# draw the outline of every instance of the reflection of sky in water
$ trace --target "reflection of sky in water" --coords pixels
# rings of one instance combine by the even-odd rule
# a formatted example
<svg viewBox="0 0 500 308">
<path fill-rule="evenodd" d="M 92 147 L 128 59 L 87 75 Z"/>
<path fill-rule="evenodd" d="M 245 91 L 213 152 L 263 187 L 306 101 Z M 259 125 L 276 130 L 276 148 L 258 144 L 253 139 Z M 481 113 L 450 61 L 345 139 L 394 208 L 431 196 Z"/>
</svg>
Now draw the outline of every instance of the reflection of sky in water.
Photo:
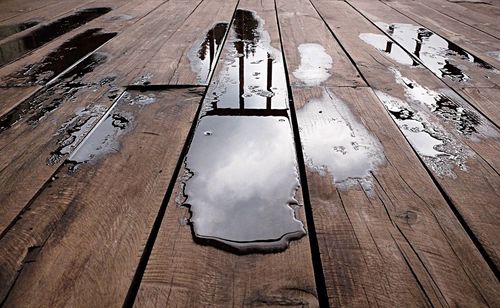
<svg viewBox="0 0 500 308">
<path fill-rule="evenodd" d="M 364 42 L 371 45 L 377 49 L 384 52 L 388 54 L 391 58 L 399 63 L 406 65 L 418 65 L 408 53 L 385 35 L 381 34 L 365 33 L 358 35 Z"/>
<path fill-rule="evenodd" d="M 234 25 L 231 29 L 229 39 L 225 46 L 222 58 L 223 67 L 216 79 L 210 87 L 207 97 L 213 102 L 217 102 L 219 108 L 260 108 L 287 109 L 287 100 L 286 96 L 287 90 L 283 63 L 281 53 L 270 45 L 269 34 L 263 30 L 263 21 L 249 11 L 237 10 Z"/>
<path fill-rule="evenodd" d="M 294 206 L 297 202 L 294 197 L 299 185 L 294 138 L 289 120 L 287 90 L 281 54 L 269 45 L 269 35 L 263 29 L 263 21 L 250 11 L 237 10 L 230 37 L 224 46 L 222 69 L 210 86 L 204 103 L 204 111 L 198 123 L 185 163 L 190 175 L 184 182 L 185 205 L 190 206 L 192 216 L 190 220 L 196 239 L 206 240 L 210 243 L 217 242 L 225 247 L 246 253 L 256 251 L 262 252 L 286 249 L 289 240 L 301 238 L 305 233 L 303 224 L 295 218 Z"/>
<path fill-rule="evenodd" d="M 325 89 L 321 98 L 313 98 L 303 107 L 297 111 L 297 115 L 302 143 L 307 164 L 320 171 L 332 174 L 335 183 L 340 183 L 350 179 L 368 179 L 370 173 L 382 160 L 382 147 L 378 141 L 358 120 L 344 103 L 332 93 Z"/>
<path fill-rule="evenodd" d="M 376 91 L 377 96 L 384 104 L 387 109 L 410 143 L 419 154 L 427 156 L 435 156 L 439 154 L 446 154 L 446 153 L 436 150 L 436 146 L 442 145 L 443 141 L 432 135 L 432 132 L 425 128 L 428 124 L 419 117 L 399 100 L 381 91 Z"/>
<path fill-rule="evenodd" d="M 457 177 L 453 169 L 457 167 L 463 171 L 467 170 L 466 163 L 468 158 L 475 154 L 465 145 L 461 141 L 456 139 L 452 134 L 448 134 L 445 129 L 436 122 L 433 116 L 428 114 L 425 106 L 421 104 L 413 104 L 412 101 L 403 101 L 386 93 L 376 90 L 375 93 L 385 106 L 394 120 L 413 148 L 419 155 L 427 166 L 439 176 Z"/>
<path fill-rule="evenodd" d="M 465 64 L 470 62 L 475 63 L 480 67 L 490 70 L 493 70 L 492 66 L 464 50 L 455 44 L 449 41 L 429 30 L 423 27 L 410 24 L 387 24 L 380 21 L 375 24 L 383 31 L 389 35 L 406 49 L 420 59 L 424 65 L 440 78 L 447 76 L 452 79 L 463 81 L 470 79 L 459 66 L 451 63 L 450 60 L 456 63 L 461 63 Z"/>
<path fill-rule="evenodd" d="M 193 71 L 197 73 L 199 82 L 207 82 L 209 75 L 213 68 L 225 34 L 227 30 L 227 23 L 217 23 L 206 33 L 204 38 L 199 40 L 194 44 L 192 49 L 189 51 L 188 56 Z"/>
<path fill-rule="evenodd" d="M 186 160 L 186 166 L 193 175 L 185 184 L 185 193 L 188 197 L 186 203 L 190 205 L 193 215 L 191 219 L 195 233 L 198 237 L 218 238 L 230 241 L 246 242 L 276 240 L 289 233 L 304 234 L 302 223 L 294 218 L 294 210 L 288 205 L 297 203 L 292 197 L 299 186 L 293 138 L 289 121 L 284 117 L 205 116 L 200 120 Z"/>
<path fill-rule="evenodd" d="M 314 43 L 300 44 L 298 48 L 301 59 L 299 67 L 293 73 L 294 76 L 308 86 L 318 86 L 327 80 L 330 76 L 329 72 L 332 67 L 332 60 L 331 56 L 327 54 L 323 46 Z"/>
<path fill-rule="evenodd" d="M 396 82 L 404 87 L 405 95 L 413 101 L 420 102 L 436 114 L 447 121 L 451 122 L 459 132 L 465 135 L 470 135 L 477 132 L 481 123 L 481 118 L 478 113 L 468 107 L 466 102 L 462 101 L 460 103 L 446 95 L 437 92 L 424 87 L 414 81 L 402 76 L 400 72 L 394 68 L 391 69 L 395 76 Z"/>
</svg>

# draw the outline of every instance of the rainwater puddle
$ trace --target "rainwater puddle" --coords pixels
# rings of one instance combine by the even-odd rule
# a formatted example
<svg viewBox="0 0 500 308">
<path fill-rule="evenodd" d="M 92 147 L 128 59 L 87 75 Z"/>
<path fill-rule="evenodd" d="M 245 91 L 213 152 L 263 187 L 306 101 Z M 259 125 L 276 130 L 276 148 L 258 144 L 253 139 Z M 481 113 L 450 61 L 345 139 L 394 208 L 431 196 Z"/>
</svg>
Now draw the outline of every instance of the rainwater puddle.
<svg viewBox="0 0 500 308">
<path fill-rule="evenodd" d="M 38 24 L 38 22 L 36 21 L 28 21 L 19 24 L 9 25 L 0 25 L 0 40 L 1 40 L 14 34 L 25 30 L 30 28 Z"/>
<path fill-rule="evenodd" d="M 114 80 L 113 76 L 102 79 L 98 84 L 82 83 L 82 77 L 94 70 L 95 67 L 107 61 L 107 55 L 100 53 L 94 53 L 85 59 L 63 75 L 57 82 L 52 84 L 46 88 L 36 93 L 2 117 L 0 119 L 0 133 L 9 128 L 22 119 L 27 119 L 27 123 L 35 127 L 39 121 L 46 117 L 50 113 L 59 108 L 60 105 L 68 101 L 71 101 L 78 92 L 85 89 L 91 89 L 97 87 L 110 86 Z"/>
<path fill-rule="evenodd" d="M 208 90 L 210 94 L 205 99 L 203 112 L 199 121 L 185 161 L 187 176 L 183 183 L 183 191 L 186 199 L 183 205 L 189 207 L 192 215 L 188 222 L 192 225 L 195 242 L 216 246 L 237 253 L 272 252 L 286 249 L 290 240 L 301 238 L 305 233 L 303 223 L 295 218 L 295 208 L 299 206 L 294 196 L 300 185 L 298 173 L 294 139 L 288 115 L 288 104 L 286 84 L 281 54 L 269 45 L 269 35 L 263 30 L 264 22 L 252 12 L 238 9 L 223 56 L 222 69 Z"/>
<path fill-rule="evenodd" d="M 20 87 L 46 84 L 51 79 L 55 77 L 70 67 L 88 54 L 92 52 L 114 37 L 117 33 L 103 33 L 99 31 L 102 29 L 90 29 L 77 35 L 64 43 L 58 48 L 44 58 L 41 62 L 29 65 L 17 72 L 3 78 L 0 82 L 0 86 L 5 87 Z"/>
<path fill-rule="evenodd" d="M 64 157 L 72 152 L 94 126 L 107 110 L 106 106 L 99 105 L 89 107 L 81 108 L 76 111 L 74 116 L 63 124 L 56 134 L 62 136 L 58 142 L 58 148 L 52 152 L 47 162 L 49 165 L 53 165 L 60 161 Z"/>
<path fill-rule="evenodd" d="M 42 46 L 56 38 L 64 34 L 85 24 L 94 19 L 111 11 L 111 8 L 103 7 L 96 8 L 90 8 L 81 10 L 71 15 L 59 19 L 49 24 L 40 26 L 24 36 L 14 40 L 6 42 L 0 45 L 0 67 L 23 56 L 29 52 Z"/>
<path fill-rule="evenodd" d="M 364 41 L 364 42 L 371 45 L 377 49 L 389 55 L 389 57 L 401 64 L 415 66 L 419 65 L 406 51 L 396 44 L 390 39 L 385 35 L 379 34 L 367 33 L 363 33 L 358 36 Z"/>
<path fill-rule="evenodd" d="M 289 240 L 302 237 L 305 233 L 302 223 L 294 217 L 293 206 L 297 205 L 294 195 L 299 186 L 293 136 L 288 118 L 282 117 L 216 116 L 206 116 L 201 119 L 186 159 L 186 167 L 192 175 L 184 186 L 184 193 L 187 197 L 185 204 L 189 206 L 192 213 L 191 221 L 194 232 L 198 238 L 218 241 L 239 251 L 282 250 L 286 248 Z"/>
<path fill-rule="evenodd" d="M 344 102 L 327 89 L 325 87 L 321 97 L 310 99 L 301 109 L 297 110 L 297 116 L 302 144 L 304 150 L 305 162 L 309 167 L 315 169 L 323 175 L 331 175 L 337 187 L 344 188 L 361 183 L 366 191 L 371 191 L 371 172 L 384 161 L 383 156 L 383 147 L 376 138 L 358 120 L 351 112 Z"/>
<path fill-rule="evenodd" d="M 467 106 L 466 102 L 451 98 L 451 95 L 447 95 L 425 88 L 414 81 L 402 76 L 398 70 L 391 68 L 391 70 L 395 76 L 396 82 L 404 87 L 405 94 L 411 101 L 419 102 L 427 107 L 432 112 L 447 121 L 453 124 L 457 131 L 464 135 L 470 135 L 477 133 L 482 121 L 479 114 Z"/>
<path fill-rule="evenodd" d="M 299 45 L 298 49 L 301 57 L 301 61 L 298 69 L 293 72 L 293 75 L 307 86 L 318 86 L 327 80 L 330 76 L 330 71 L 333 61 L 331 57 L 321 45 L 313 43 L 308 43 Z"/>
<path fill-rule="evenodd" d="M 198 40 L 188 54 L 188 57 L 190 61 L 192 70 L 198 74 L 198 80 L 204 84 L 208 81 L 210 74 L 213 69 L 224 38 L 227 31 L 228 23 L 218 23 L 207 32 L 203 40 Z"/>
<path fill-rule="evenodd" d="M 223 66 L 219 73 L 218 77 L 211 85 L 207 95 L 208 99 L 217 104 L 217 108 L 260 109 L 288 109 L 287 94 L 287 87 L 281 53 L 270 45 L 269 35 L 264 29 L 264 21 L 251 12 L 243 10 L 237 10 L 234 23 L 220 61 Z"/>
<path fill-rule="evenodd" d="M 396 123 L 411 145 L 424 161 L 428 167 L 440 176 L 446 176 L 455 177 L 454 168 L 457 167 L 464 171 L 467 171 L 466 162 L 467 158 L 474 154 L 466 146 L 448 134 L 445 129 L 436 124 L 431 123 L 424 115 L 415 108 L 397 98 L 391 96 L 381 91 L 376 90 L 375 92 L 378 97 L 383 103 Z"/>
<path fill-rule="evenodd" d="M 88 135 L 70 156 L 67 161 L 70 166 L 70 171 L 76 171 L 81 164 L 93 163 L 97 162 L 100 158 L 106 155 L 119 152 L 120 148 L 120 137 L 130 131 L 134 126 L 134 117 L 132 114 L 132 110 L 157 102 L 155 95 L 151 93 L 145 94 L 134 91 L 130 91 L 123 94 L 104 116 L 94 129 L 90 133 L 82 132 L 82 135 Z M 98 111 L 95 115 L 100 119 L 102 110 L 101 106 L 94 106 Z M 71 133 L 67 139 L 72 140 Z M 63 138 L 61 145 L 65 143 Z M 73 140 L 73 146 L 77 143 Z M 83 118 L 84 122 L 88 116 Z M 76 116 L 81 117 L 77 112 Z"/>
<path fill-rule="evenodd" d="M 461 69 L 464 64 L 472 63 L 488 71 L 499 72 L 486 62 L 471 54 L 455 44 L 427 29 L 416 25 L 395 23 L 390 25 L 382 22 L 376 22 L 377 27 L 390 36 L 408 51 L 421 60 L 424 65 L 428 68 L 436 75 L 441 78 L 447 77 L 453 80 L 461 81 L 465 81 L 471 78 Z"/>
</svg>

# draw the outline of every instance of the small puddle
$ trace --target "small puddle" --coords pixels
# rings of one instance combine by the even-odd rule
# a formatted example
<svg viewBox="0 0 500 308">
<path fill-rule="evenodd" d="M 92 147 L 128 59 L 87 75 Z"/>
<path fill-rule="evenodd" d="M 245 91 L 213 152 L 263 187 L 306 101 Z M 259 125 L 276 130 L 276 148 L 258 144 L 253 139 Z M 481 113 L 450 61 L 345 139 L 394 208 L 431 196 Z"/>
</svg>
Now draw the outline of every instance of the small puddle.
<svg viewBox="0 0 500 308">
<path fill-rule="evenodd" d="M 300 186 L 293 134 L 288 114 L 287 90 L 281 53 L 270 46 L 268 33 L 263 30 L 264 21 L 250 11 L 237 10 L 234 23 L 222 57 L 222 69 L 216 79 L 210 86 L 198 124 L 185 161 L 187 177 L 183 182 L 183 191 L 186 198 L 183 205 L 189 207 L 192 215 L 189 221 L 192 226 L 195 241 L 216 246 L 237 253 L 272 252 L 287 249 L 289 241 L 300 238 L 306 234 L 302 222 L 295 218 L 295 209 L 298 205 L 295 195 Z"/>
<path fill-rule="evenodd" d="M 213 69 L 224 38 L 227 31 L 228 23 L 218 23 L 206 33 L 204 39 L 196 42 L 188 53 L 188 57 L 190 61 L 192 70 L 198 74 L 198 82 L 205 83 L 209 80 L 210 74 Z"/>
<path fill-rule="evenodd" d="M 418 62 L 413 59 L 406 51 L 396 44 L 390 39 L 385 35 L 379 34 L 367 33 L 363 33 L 358 36 L 364 41 L 364 42 L 387 54 L 392 59 L 401 64 L 415 66 L 419 66 Z"/>
<path fill-rule="evenodd" d="M 56 38 L 94 19 L 111 11 L 111 8 L 103 7 L 96 8 L 90 8 L 81 10 L 69 16 L 64 17 L 46 25 L 42 25 L 24 36 L 14 40 L 6 42 L 0 45 L 0 67 L 23 56 L 29 52 L 42 46 Z"/>
<path fill-rule="evenodd" d="M 217 103 L 217 108 L 262 109 L 288 109 L 286 82 L 283 63 L 280 52 L 271 46 L 269 35 L 263 28 L 264 24 L 263 20 L 256 16 L 251 11 L 237 10 L 233 27 L 229 34 L 229 38 L 220 61 L 223 66 L 217 78 L 211 85 L 206 98 Z"/>
<path fill-rule="evenodd" d="M 90 107 L 80 108 L 76 111 L 74 116 L 63 124 L 56 134 L 62 136 L 58 142 L 58 148 L 52 152 L 47 162 L 49 165 L 53 165 L 60 161 L 64 157 L 72 152 L 94 126 L 99 119 L 104 115 L 107 110 L 106 106 L 100 105 Z"/>
<path fill-rule="evenodd" d="M 301 109 L 297 110 L 297 116 L 302 144 L 304 151 L 306 165 L 324 175 L 331 175 L 336 186 L 342 188 L 348 188 L 352 185 L 361 184 L 366 191 L 370 191 L 372 187 L 371 182 L 371 172 L 384 161 L 383 154 L 383 147 L 379 142 L 352 113 L 343 101 L 337 97 L 332 92 L 325 88 L 321 97 L 310 99 Z"/>
<path fill-rule="evenodd" d="M 300 44 L 298 48 L 301 59 L 299 67 L 293 72 L 293 75 L 307 86 L 318 86 L 327 80 L 331 76 L 330 71 L 333 61 L 330 55 L 326 51 L 322 45 L 312 43 Z"/>
<path fill-rule="evenodd" d="M 402 76 L 398 70 L 391 68 L 391 70 L 395 76 L 396 82 L 404 87 L 405 94 L 410 100 L 421 103 L 427 107 L 432 112 L 447 121 L 452 123 L 456 129 L 460 133 L 468 136 L 478 132 L 479 127 L 481 124 L 481 118 L 479 114 L 468 107 L 465 102 L 460 103 L 449 96 L 426 88 L 420 85 L 414 81 Z"/>
<path fill-rule="evenodd" d="M 461 81 L 465 81 L 471 78 L 462 70 L 463 64 L 472 63 L 488 71 L 498 72 L 492 66 L 453 43 L 431 31 L 423 27 L 410 24 L 395 23 L 390 25 L 382 22 L 376 22 L 377 27 L 390 36 L 408 51 L 417 57 L 428 68 L 436 75 L 441 78 L 447 77 L 453 80 Z"/>
<path fill-rule="evenodd" d="M 88 127 L 94 126 L 89 124 L 86 131 L 79 131 L 78 134 L 80 139 L 76 140 L 71 136 L 71 132 L 66 131 L 65 134 L 69 136 L 60 142 L 61 147 L 58 149 L 64 149 L 65 140 L 69 140 L 72 148 L 66 148 L 66 153 L 58 153 L 64 155 L 68 154 L 83 137 L 87 136 L 72 153 L 65 164 L 70 165 L 70 171 L 75 171 L 83 164 L 91 164 L 96 162 L 103 156 L 120 151 L 120 140 L 121 136 L 129 132 L 135 125 L 135 120 L 133 114 L 133 110 L 148 105 L 153 104 L 157 102 L 156 96 L 152 93 L 145 94 L 137 91 L 128 91 L 123 94 L 104 116 L 94 129 L 88 134 Z M 86 123 L 92 114 L 82 114 L 76 114 L 74 118 L 68 121 L 65 125 L 69 126 L 75 123 Z M 103 109 L 101 106 L 95 105 L 93 114 L 98 118 L 101 118 Z M 91 121 L 95 122 L 95 119 Z"/>
<path fill-rule="evenodd" d="M 100 29 L 90 29 L 77 35 L 64 43 L 59 47 L 44 58 L 41 62 L 29 65 L 25 67 L 21 70 L 3 78 L 0 82 L 0 87 L 24 87 L 38 85 L 43 85 L 73 65 L 81 59 L 101 46 L 115 36 L 117 33 L 102 33 Z"/>
<path fill-rule="evenodd" d="M 34 21 L 29 21 L 18 24 L 10 25 L 0 25 L 0 40 L 2 40 L 12 35 L 30 28 L 38 24 L 40 22 Z"/>
<path fill-rule="evenodd" d="M 29 125 L 36 126 L 40 120 L 44 118 L 50 113 L 59 108 L 60 105 L 68 101 L 71 101 L 78 92 L 84 89 L 91 89 L 108 85 L 111 87 L 111 83 L 114 81 L 114 77 L 107 77 L 95 84 L 82 82 L 82 77 L 94 70 L 95 67 L 107 61 L 108 56 L 101 53 L 94 53 L 85 59 L 70 70 L 61 76 L 58 82 L 52 84 L 46 88 L 36 93 L 31 97 L 27 99 L 5 115 L 0 118 L 0 133 L 11 127 L 20 120 L 25 119 Z"/>
<path fill-rule="evenodd" d="M 466 164 L 467 158 L 473 155 L 472 151 L 468 150 L 468 147 L 448 134 L 445 129 L 436 124 L 431 123 L 424 115 L 424 114 L 401 100 L 381 91 L 376 90 L 375 92 L 379 99 L 385 106 L 396 123 L 411 145 L 424 161 L 428 167 L 440 176 L 445 176 L 456 177 L 453 168 L 457 167 L 464 171 L 467 170 Z"/>
</svg>

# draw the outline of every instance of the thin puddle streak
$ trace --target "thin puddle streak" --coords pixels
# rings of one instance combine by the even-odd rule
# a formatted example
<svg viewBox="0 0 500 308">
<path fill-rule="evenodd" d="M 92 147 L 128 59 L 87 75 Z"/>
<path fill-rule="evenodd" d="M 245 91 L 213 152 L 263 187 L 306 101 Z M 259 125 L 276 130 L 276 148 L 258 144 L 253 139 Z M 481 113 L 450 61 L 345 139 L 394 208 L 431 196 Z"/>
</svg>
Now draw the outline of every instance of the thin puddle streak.
<svg viewBox="0 0 500 308">
<path fill-rule="evenodd" d="M 73 30 L 90 21 L 111 11 L 111 8 L 103 7 L 97 7 L 80 10 L 71 15 L 59 19 L 47 25 L 42 25 L 26 35 L 14 40 L 8 41 L 0 45 L 0 67 L 23 56 L 29 52 L 42 46 L 62 35 Z"/>
<path fill-rule="evenodd" d="M 215 66 L 215 61 L 222 46 L 221 45 L 227 31 L 228 23 L 217 23 L 206 33 L 204 38 L 197 41 L 188 53 L 188 58 L 189 58 L 192 70 L 197 73 L 199 82 L 204 83 L 208 81 L 211 72 Z"/>
<path fill-rule="evenodd" d="M 65 42 L 54 51 L 49 54 L 45 57 L 40 62 L 28 65 L 22 69 L 0 79 L 0 87 L 27 87 L 37 85 L 43 85 L 56 76 L 62 73 L 80 60 L 100 47 L 109 40 L 116 36 L 117 33 L 104 33 L 99 29 L 90 29 L 78 34 Z"/>
<path fill-rule="evenodd" d="M 109 86 L 111 91 L 113 91 L 112 86 L 114 79 L 112 76 L 104 78 L 96 83 L 87 83 L 82 80 L 86 74 L 92 72 L 95 68 L 108 60 L 108 55 L 97 52 L 86 58 L 67 72 L 56 82 L 24 101 L 15 108 L 0 118 L 0 133 L 10 128 L 23 119 L 31 126 L 36 127 L 41 120 L 46 118 L 49 114 L 58 109 L 61 105 L 73 100 L 76 95 L 82 91 L 89 90 L 95 90 L 100 87 Z"/>
</svg>

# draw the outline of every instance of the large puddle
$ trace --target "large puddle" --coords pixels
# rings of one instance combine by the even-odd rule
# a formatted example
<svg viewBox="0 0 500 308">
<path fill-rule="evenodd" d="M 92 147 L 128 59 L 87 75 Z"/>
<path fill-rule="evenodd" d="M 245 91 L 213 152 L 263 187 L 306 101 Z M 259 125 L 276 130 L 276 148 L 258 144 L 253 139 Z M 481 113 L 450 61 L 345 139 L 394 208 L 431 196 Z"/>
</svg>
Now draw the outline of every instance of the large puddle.
<svg viewBox="0 0 500 308">
<path fill-rule="evenodd" d="M 466 73 L 463 68 L 472 63 L 485 70 L 485 77 L 489 78 L 488 73 L 493 71 L 498 72 L 492 66 L 479 58 L 471 54 L 460 47 L 426 28 L 410 24 L 403 24 L 399 23 L 389 24 L 378 22 L 375 24 L 383 31 L 390 36 L 401 45 L 405 49 L 416 57 L 428 68 L 436 75 L 441 78 L 445 77 L 459 81 L 465 81 L 471 78 Z"/>
<path fill-rule="evenodd" d="M 56 38 L 79 27 L 84 24 L 94 19 L 111 11 L 111 8 L 103 7 L 97 7 L 80 10 L 71 15 L 59 19 L 49 24 L 40 26 L 29 33 L 17 39 L 6 42 L 0 45 L 0 67 L 27 54 L 27 53 L 44 45 Z"/>
<path fill-rule="evenodd" d="M 323 175 L 332 176 L 337 188 L 348 188 L 352 185 L 361 184 L 366 191 L 370 191 L 372 187 L 371 182 L 371 172 L 384 161 L 382 145 L 378 141 L 352 113 L 345 103 L 333 93 L 325 88 L 320 98 L 311 98 L 301 109 L 297 110 L 297 116 L 306 164 Z"/>
<path fill-rule="evenodd" d="M 5 87 L 21 87 L 37 85 L 43 85 L 76 63 L 88 54 L 94 51 L 116 35 L 116 33 L 104 33 L 99 29 L 90 29 L 79 34 L 65 42 L 54 51 L 47 55 L 41 62 L 29 65 L 25 67 L 21 70 L 3 78 L 0 81 L 0 86 Z"/>
<path fill-rule="evenodd" d="M 285 250 L 291 239 L 297 239 L 305 235 L 304 225 L 294 217 L 297 204 L 295 194 L 300 184 L 298 174 L 294 140 L 288 113 L 287 90 L 281 53 L 270 46 L 268 33 L 263 29 L 265 23 L 251 11 L 238 10 L 220 62 L 223 66 L 216 79 L 210 86 L 204 102 L 204 107 L 185 161 L 188 177 L 184 182 L 185 206 L 189 207 L 192 214 L 191 220 L 195 241 L 216 246 L 238 253 L 267 252 Z"/>
</svg>

